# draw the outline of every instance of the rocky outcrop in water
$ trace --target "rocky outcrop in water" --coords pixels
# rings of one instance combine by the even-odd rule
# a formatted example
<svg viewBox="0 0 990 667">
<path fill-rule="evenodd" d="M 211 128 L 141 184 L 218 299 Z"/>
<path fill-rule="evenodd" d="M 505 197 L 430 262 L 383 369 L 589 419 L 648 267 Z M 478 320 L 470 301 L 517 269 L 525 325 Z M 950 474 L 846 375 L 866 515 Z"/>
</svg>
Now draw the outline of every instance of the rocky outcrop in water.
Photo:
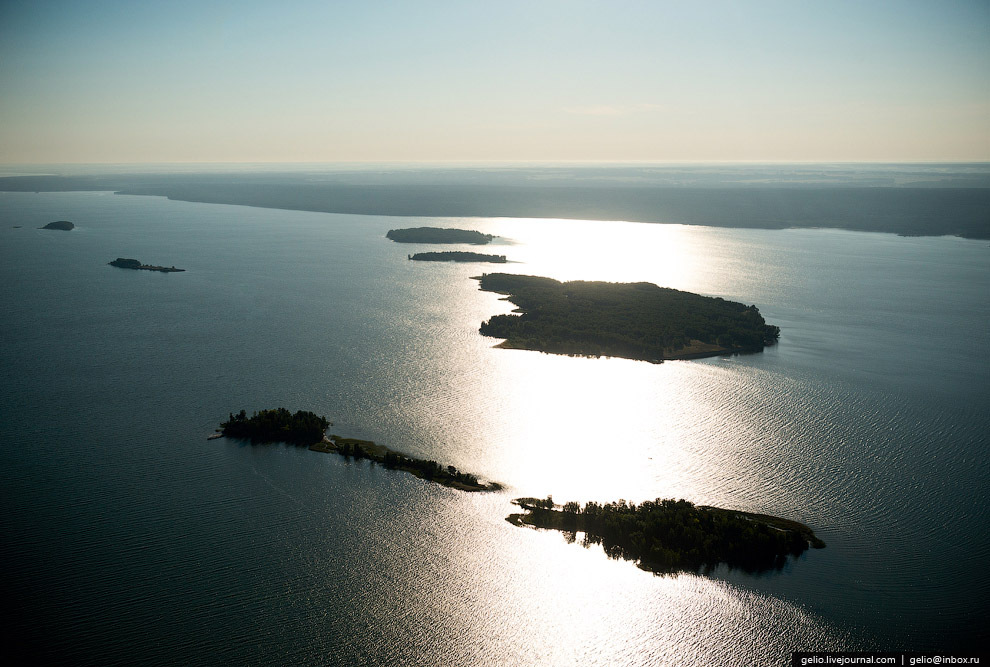
<svg viewBox="0 0 990 667">
<path fill-rule="evenodd" d="M 69 221 L 62 220 L 49 223 L 39 229 L 60 230 L 69 231 L 75 228 L 75 224 Z"/>
</svg>

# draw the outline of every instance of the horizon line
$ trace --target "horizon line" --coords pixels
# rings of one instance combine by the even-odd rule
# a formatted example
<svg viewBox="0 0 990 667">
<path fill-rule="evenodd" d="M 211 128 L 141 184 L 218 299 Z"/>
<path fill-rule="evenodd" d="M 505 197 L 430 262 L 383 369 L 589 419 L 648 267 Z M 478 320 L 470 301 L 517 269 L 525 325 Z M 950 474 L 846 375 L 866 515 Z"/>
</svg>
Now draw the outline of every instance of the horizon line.
<svg viewBox="0 0 990 667">
<path fill-rule="evenodd" d="M 387 166 L 525 166 L 529 165 L 556 166 L 683 166 L 706 165 L 740 166 L 753 165 L 913 165 L 990 165 L 990 158 L 981 160 L 935 159 L 915 160 L 893 159 L 833 160 L 551 160 L 353 160 L 331 161 L 147 161 L 96 161 L 0 162 L 0 168 L 56 166 L 96 166 L 119 167 L 144 166 L 262 166 Z"/>
</svg>

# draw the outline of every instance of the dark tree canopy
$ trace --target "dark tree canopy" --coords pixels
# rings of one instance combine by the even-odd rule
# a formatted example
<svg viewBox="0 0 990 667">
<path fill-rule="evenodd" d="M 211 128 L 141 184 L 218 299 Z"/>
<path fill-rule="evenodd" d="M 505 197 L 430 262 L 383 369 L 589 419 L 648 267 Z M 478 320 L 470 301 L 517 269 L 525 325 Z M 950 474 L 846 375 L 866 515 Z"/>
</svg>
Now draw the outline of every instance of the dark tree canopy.
<svg viewBox="0 0 990 667">
<path fill-rule="evenodd" d="M 660 573 L 679 571 L 696 571 L 723 563 L 749 571 L 759 571 L 782 567 L 789 555 L 798 556 L 811 546 L 822 548 L 826 545 L 804 524 L 776 517 L 708 507 L 698 507 L 685 500 L 658 499 L 637 505 L 623 500 L 602 504 L 590 502 L 581 507 L 572 501 L 558 511 L 551 497 L 544 500 L 525 498 L 514 501 L 531 514 L 509 516 L 511 522 L 571 532 L 585 531 L 585 544 L 601 544 L 610 557 L 637 561 L 641 567 Z"/>
<path fill-rule="evenodd" d="M 522 315 L 495 315 L 480 326 L 483 335 L 507 339 L 501 346 L 563 354 L 622 357 L 656 362 L 666 359 L 701 357 L 740 351 L 758 351 L 777 340 L 780 328 L 766 324 L 756 307 L 714 297 L 708 297 L 646 283 L 618 283 L 575 281 L 562 283 L 549 278 L 495 273 L 479 277 L 481 290 L 506 294 Z"/>
<path fill-rule="evenodd" d="M 418 228 L 394 229 L 387 232 L 386 237 L 396 242 L 405 243 L 424 243 L 453 244 L 460 243 L 478 245 L 488 244 L 494 237 L 489 234 L 484 234 L 479 231 L 448 228 L 420 227 Z"/>
<path fill-rule="evenodd" d="M 237 415 L 230 413 L 228 421 L 221 423 L 223 435 L 235 438 L 249 439 L 254 442 L 284 442 L 303 445 L 311 445 L 322 440 L 329 423 L 326 418 L 307 411 L 298 411 L 293 414 L 282 407 L 256 412 L 249 418 L 243 409 Z"/>
<path fill-rule="evenodd" d="M 409 255 L 409 260 L 424 261 L 433 261 L 476 262 L 499 263 L 506 263 L 507 259 L 505 255 L 496 255 L 470 252 L 456 251 L 446 251 L 442 252 L 426 252 Z"/>
</svg>

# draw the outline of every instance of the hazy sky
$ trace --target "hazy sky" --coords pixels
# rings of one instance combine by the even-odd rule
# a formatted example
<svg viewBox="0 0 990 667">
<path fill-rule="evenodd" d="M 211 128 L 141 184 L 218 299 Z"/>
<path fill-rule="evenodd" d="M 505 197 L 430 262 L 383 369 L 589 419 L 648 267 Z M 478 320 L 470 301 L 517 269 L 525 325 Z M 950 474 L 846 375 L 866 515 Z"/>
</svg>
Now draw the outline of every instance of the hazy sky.
<svg viewBox="0 0 990 667">
<path fill-rule="evenodd" d="M 603 0 L 246 1 L 0 0 L 0 162 L 477 161 L 524 160 L 680 161 L 687 160 L 854 161 L 863 160 L 990 160 L 990 0 L 643 1 Z"/>
</svg>

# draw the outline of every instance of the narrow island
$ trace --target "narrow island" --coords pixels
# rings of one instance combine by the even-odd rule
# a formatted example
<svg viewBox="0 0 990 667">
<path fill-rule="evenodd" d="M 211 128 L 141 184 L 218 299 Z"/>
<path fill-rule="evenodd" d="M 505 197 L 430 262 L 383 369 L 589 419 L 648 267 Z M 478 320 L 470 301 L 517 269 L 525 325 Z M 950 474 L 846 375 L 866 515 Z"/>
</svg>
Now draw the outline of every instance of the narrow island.
<svg viewBox="0 0 990 667">
<path fill-rule="evenodd" d="M 386 238 L 399 243 L 415 243 L 462 244 L 483 245 L 491 242 L 494 236 L 476 231 L 451 228 L 421 227 L 417 228 L 395 229 L 387 231 Z"/>
<path fill-rule="evenodd" d="M 419 261 L 435 261 L 444 262 L 448 261 L 459 262 L 476 262 L 499 263 L 506 263 L 507 259 L 505 255 L 496 255 L 470 252 L 456 251 L 445 251 L 443 252 L 427 252 L 408 255 L 408 260 Z"/>
<path fill-rule="evenodd" d="M 38 229 L 58 230 L 69 231 L 74 229 L 75 225 L 69 221 L 62 220 L 58 221 L 51 222 Z"/>
<path fill-rule="evenodd" d="M 496 273 L 479 276 L 480 290 L 500 293 L 517 306 L 516 315 L 495 315 L 479 327 L 480 334 L 505 340 L 496 347 L 532 350 L 565 355 L 618 357 L 659 363 L 664 360 L 697 358 L 742 352 L 758 352 L 777 341 L 780 328 L 767 324 L 755 306 L 657 286 L 651 283 L 563 282 L 544 277 Z"/>
<path fill-rule="evenodd" d="M 452 465 L 444 466 L 434 461 L 411 457 L 371 441 L 349 438 L 333 435 L 327 437 L 325 431 L 332 424 L 324 417 L 308 411 L 298 411 L 294 414 L 282 407 L 254 413 L 250 418 L 243 409 L 237 414 L 230 413 L 227 421 L 222 423 L 219 435 L 248 440 L 254 443 L 284 442 L 307 447 L 313 451 L 324 453 L 334 452 L 349 459 L 366 459 L 390 469 L 405 471 L 423 479 L 456 489 L 472 492 L 501 490 L 502 486 L 496 482 L 483 482 L 475 475 L 459 471 Z"/>
<path fill-rule="evenodd" d="M 636 504 L 623 501 L 602 504 L 569 502 L 559 507 L 549 495 L 546 499 L 522 498 L 512 501 L 524 510 L 526 514 L 511 514 L 506 520 L 516 525 L 563 531 L 569 541 L 575 541 L 578 532 L 584 533 L 582 545 L 601 544 L 608 557 L 636 561 L 639 568 L 659 574 L 708 571 L 721 564 L 751 572 L 781 569 L 789 556 L 797 557 L 811 547 L 824 549 L 825 545 L 808 526 L 798 522 L 767 515 L 695 505 L 685 500 L 661 499 Z"/>
<path fill-rule="evenodd" d="M 367 459 L 386 468 L 405 471 L 423 479 L 456 489 L 472 492 L 502 490 L 502 485 L 496 482 L 483 482 L 475 475 L 459 471 L 452 465 L 444 466 L 432 460 L 420 459 L 408 456 L 372 441 L 341 437 L 336 435 L 331 435 L 320 442 L 310 446 L 310 450 L 327 453 L 334 451 L 343 456 L 356 459 Z"/>
<path fill-rule="evenodd" d="M 143 265 L 138 259 L 118 258 L 108 263 L 108 264 L 115 267 L 127 269 L 156 271 L 165 273 L 174 272 L 182 272 L 186 269 L 179 269 L 174 266 L 168 267 L 152 265 Z"/>
</svg>

